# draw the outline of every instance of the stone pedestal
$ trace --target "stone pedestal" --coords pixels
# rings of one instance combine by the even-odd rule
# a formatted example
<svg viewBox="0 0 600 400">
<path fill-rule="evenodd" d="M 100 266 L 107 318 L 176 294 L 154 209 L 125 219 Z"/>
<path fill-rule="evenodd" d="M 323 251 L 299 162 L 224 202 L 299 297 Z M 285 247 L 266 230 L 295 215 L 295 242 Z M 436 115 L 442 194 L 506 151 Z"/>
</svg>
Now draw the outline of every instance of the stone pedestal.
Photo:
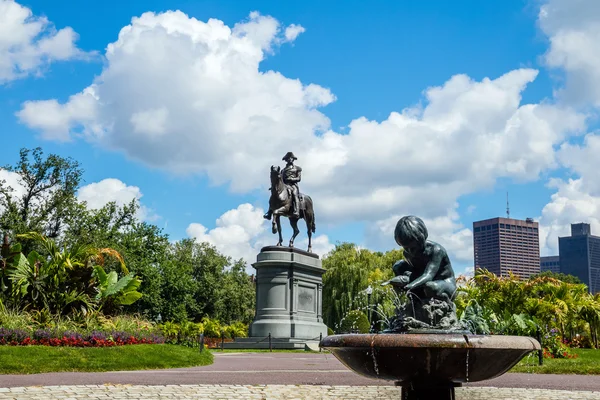
<svg viewBox="0 0 600 400">
<path fill-rule="evenodd" d="M 261 249 L 253 266 L 256 270 L 256 311 L 254 320 L 250 326 L 248 338 L 238 339 L 233 343 L 225 344 L 229 348 L 269 348 L 268 338 L 270 333 L 272 348 L 303 348 L 318 342 L 321 337 L 327 337 L 327 329 L 322 318 L 322 276 L 325 271 L 322 267 L 320 258 L 315 254 L 294 248 L 273 246 L 268 246 Z"/>
</svg>

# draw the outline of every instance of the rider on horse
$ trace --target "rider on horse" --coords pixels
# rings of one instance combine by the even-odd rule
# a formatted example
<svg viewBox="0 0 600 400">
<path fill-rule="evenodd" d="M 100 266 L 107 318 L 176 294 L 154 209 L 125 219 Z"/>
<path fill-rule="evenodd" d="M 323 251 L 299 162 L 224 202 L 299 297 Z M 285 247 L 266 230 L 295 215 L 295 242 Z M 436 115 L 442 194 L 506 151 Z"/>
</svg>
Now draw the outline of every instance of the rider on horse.
<svg viewBox="0 0 600 400">
<path fill-rule="evenodd" d="M 298 183 L 301 181 L 301 177 L 302 167 L 294 165 L 294 161 L 298 158 L 291 152 L 289 152 L 281 159 L 287 163 L 283 170 L 281 172 L 283 182 L 290 190 L 292 197 L 292 204 L 291 209 L 292 217 L 296 218 L 300 218 L 300 204 Z M 269 210 L 264 216 L 265 219 L 271 219 L 272 210 Z"/>
</svg>

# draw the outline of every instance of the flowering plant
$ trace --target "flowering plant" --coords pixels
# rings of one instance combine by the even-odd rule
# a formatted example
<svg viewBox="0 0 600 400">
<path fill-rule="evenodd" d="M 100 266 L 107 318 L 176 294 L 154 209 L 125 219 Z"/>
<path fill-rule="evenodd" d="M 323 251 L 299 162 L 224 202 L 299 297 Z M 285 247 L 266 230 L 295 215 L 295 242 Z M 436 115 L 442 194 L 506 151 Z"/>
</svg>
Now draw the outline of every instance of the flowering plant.
<svg viewBox="0 0 600 400">
<path fill-rule="evenodd" d="M 153 334 L 138 332 L 127 332 L 115 331 L 108 333 L 106 332 L 94 331 L 84 334 L 68 331 L 62 332 L 52 331 L 45 329 L 39 329 L 32 332 L 28 332 L 23 330 L 0 328 L 0 345 L 26 346 L 31 345 L 60 346 L 83 347 L 106 347 L 135 344 L 157 344 L 164 343 L 164 337 Z"/>
<path fill-rule="evenodd" d="M 542 345 L 544 349 L 543 354 L 545 358 L 575 358 L 578 356 L 572 353 L 570 349 L 561 339 L 556 329 L 552 329 L 542 337 Z"/>
</svg>

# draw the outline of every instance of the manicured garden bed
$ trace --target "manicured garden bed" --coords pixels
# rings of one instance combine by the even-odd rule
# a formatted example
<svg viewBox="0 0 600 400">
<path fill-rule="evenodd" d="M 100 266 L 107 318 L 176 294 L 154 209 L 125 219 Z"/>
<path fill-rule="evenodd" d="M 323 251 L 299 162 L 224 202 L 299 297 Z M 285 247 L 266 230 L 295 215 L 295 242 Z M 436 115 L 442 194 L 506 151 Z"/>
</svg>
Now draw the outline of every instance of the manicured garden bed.
<svg viewBox="0 0 600 400">
<path fill-rule="evenodd" d="M 544 358 L 542 366 L 538 365 L 537 352 L 524 359 L 509 372 L 535 373 L 546 374 L 568 374 L 591 375 L 600 375 L 600 350 L 596 349 L 572 349 L 570 350 L 577 358 Z"/>
<path fill-rule="evenodd" d="M 0 345 L 18 346 L 39 345 L 44 346 L 97 347 L 107 347 L 138 344 L 161 344 L 165 341 L 163 337 L 152 333 L 132 333 L 117 331 L 108 332 L 94 331 L 82 334 L 77 332 L 64 331 L 66 332 L 53 331 L 48 329 L 39 329 L 31 331 L 18 329 L 9 329 L 0 327 Z"/>
<path fill-rule="evenodd" d="M 0 374 L 29 374 L 49 372 L 91 372 L 158 369 L 187 367 L 208 365 L 213 362 L 213 356 L 210 351 L 199 352 L 198 350 L 182 346 L 163 344 L 145 345 L 134 345 L 104 348 L 55 347 L 43 346 L 0 346 Z"/>
</svg>

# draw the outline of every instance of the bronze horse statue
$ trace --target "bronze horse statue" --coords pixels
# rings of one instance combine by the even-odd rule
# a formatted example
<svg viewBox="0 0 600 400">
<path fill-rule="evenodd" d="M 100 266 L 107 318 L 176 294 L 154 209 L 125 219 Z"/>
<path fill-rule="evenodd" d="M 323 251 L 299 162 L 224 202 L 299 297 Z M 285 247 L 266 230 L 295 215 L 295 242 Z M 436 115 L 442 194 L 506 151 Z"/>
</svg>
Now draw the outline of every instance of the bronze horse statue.
<svg viewBox="0 0 600 400">
<path fill-rule="evenodd" d="M 316 229 L 314 212 L 312 199 L 306 195 L 300 195 L 301 199 L 298 205 L 300 209 L 300 218 L 297 218 L 292 215 L 292 197 L 282 179 L 280 167 L 271 166 L 270 178 L 271 184 L 271 195 L 269 201 L 269 212 L 272 213 L 272 234 L 279 233 L 279 240 L 276 246 L 282 246 L 283 241 L 281 228 L 280 217 L 287 217 L 293 230 L 293 235 L 290 240 L 289 247 L 294 247 L 294 240 L 300 231 L 298 228 L 298 220 L 302 219 L 306 220 L 308 239 L 308 252 L 312 252 L 312 234 Z"/>
</svg>

